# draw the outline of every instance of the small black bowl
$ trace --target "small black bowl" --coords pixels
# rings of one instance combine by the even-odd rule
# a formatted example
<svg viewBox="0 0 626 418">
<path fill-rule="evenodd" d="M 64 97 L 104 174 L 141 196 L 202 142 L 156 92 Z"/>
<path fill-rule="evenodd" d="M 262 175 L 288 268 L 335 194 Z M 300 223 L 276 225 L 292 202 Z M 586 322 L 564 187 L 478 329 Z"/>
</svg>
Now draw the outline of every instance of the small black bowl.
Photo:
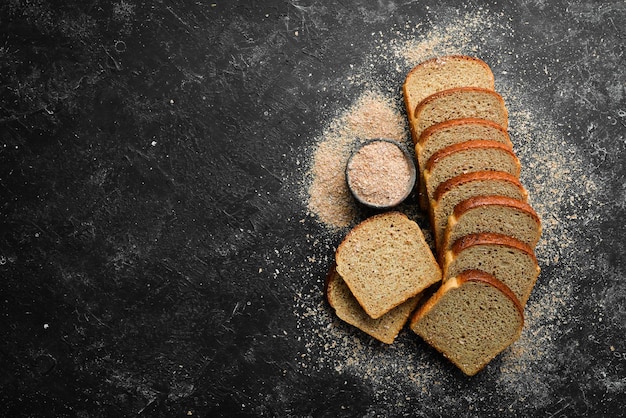
<svg viewBox="0 0 626 418">
<path fill-rule="evenodd" d="M 348 187 L 356 200 L 365 206 L 376 209 L 388 209 L 396 206 L 403 202 L 410 194 L 414 187 L 416 180 L 416 170 L 415 163 L 412 156 L 402 144 L 395 140 L 384 138 L 367 140 L 356 148 L 349 158 L 345 170 L 345 174 Z M 364 150 L 368 147 L 381 142 L 389 143 L 396 147 L 403 155 L 409 169 L 408 178 L 404 179 L 403 184 L 393 185 L 402 189 L 403 193 L 395 196 L 387 202 L 382 202 L 376 199 L 372 199 L 360 192 L 356 186 L 357 180 L 354 176 L 353 164 L 356 158 L 363 155 Z M 373 175 L 373 172 L 368 173 L 364 171 L 363 175 Z M 381 182 L 376 186 L 382 186 Z M 391 181 L 387 177 L 386 181 Z"/>
</svg>

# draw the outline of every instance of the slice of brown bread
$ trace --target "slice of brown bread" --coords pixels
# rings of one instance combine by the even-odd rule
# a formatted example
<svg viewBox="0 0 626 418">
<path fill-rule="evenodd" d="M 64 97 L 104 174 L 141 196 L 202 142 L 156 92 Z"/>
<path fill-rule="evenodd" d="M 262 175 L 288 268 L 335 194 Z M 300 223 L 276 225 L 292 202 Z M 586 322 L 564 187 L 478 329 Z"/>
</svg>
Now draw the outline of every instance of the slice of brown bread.
<svg viewBox="0 0 626 418">
<path fill-rule="evenodd" d="M 484 368 L 489 362 L 519 338 L 523 325 L 523 309 L 516 297 L 506 285 L 487 273 L 476 270 L 467 270 L 443 283 L 436 293 L 418 309 L 411 321 L 411 329 L 447 358 L 468 376 L 474 375 Z"/>
<path fill-rule="evenodd" d="M 432 94 L 417 105 L 412 123 L 412 134 L 418 138 L 429 127 L 445 121 L 463 118 L 479 118 L 492 121 L 507 129 L 508 125 L 508 112 L 503 99 L 498 93 L 493 90 L 475 87 L 459 87 Z"/>
<path fill-rule="evenodd" d="M 424 99 L 434 93 L 456 87 L 471 86 L 494 90 L 495 86 L 494 76 L 489 66 L 483 61 L 477 58 L 463 55 L 450 55 L 435 58 L 425 61 L 412 68 L 407 75 L 403 87 L 403 94 L 410 127 L 417 105 Z"/>
<path fill-rule="evenodd" d="M 490 196 L 497 195 L 509 197 L 523 201 L 527 201 L 527 192 L 516 176 L 500 171 L 479 171 L 459 175 L 439 184 L 433 195 L 430 207 L 430 219 L 436 248 L 440 248 L 447 225 L 448 219 L 457 204 L 469 198 L 477 196 Z"/>
<path fill-rule="evenodd" d="M 449 219 L 440 253 L 440 257 L 448 251 L 457 239 L 467 235 L 484 232 L 493 232 L 511 236 L 523 242 L 534 249 L 541 236 L 541 225 L 539 217 L 529 204 L 516 199 L 502 196 L 478 196 L 467 199 L 457 205 Z"/>
<path fill-rule="evenodd" d="M 465 270 L 476 269 L 489 273 L 509 287 L 524 307 L 539 276 L 540 270 L 533 249 L 519 240 L 506 235 L 491 233 L 479 233 L 465 236 L 457 240 L 443 258 L 443 267 L 444 281 L 460 274 Z"/>
<path fill-rule="evenodd" d="M 520 162 L 514 152 L 505 145 L 494 141 L 473 140 L 455 144 L 440 150 L 431 156 L 427 163 L 423 175 L 427 198 L 430 203 L 433 199 L 435 191 L 440 184 L 461 174 L 480 171 L 499 171 L 506 172 L 518 178 L 521 170 Z"/>
<path fill-rule="evenodd" d="M 337 270 L 359 303 L 370 317 L 376 319 L 420 292 L 429 286 L 441 280 L 441 271 L 418 225 L 403 214 L 395 211 L 375 215 L 363 221 L 351 230 L 337 248 L 335 255 Z"/>
<path fill-rule="evenodd" d="M 406 301 L 377 319 L 372 319 L 362 308 L 334 267 L 333 266 L 328 275 L 326 281 L 326 296 L 330 306 L 334 309 L 336 314 L 340 319 L 349 324 L 356 327 L 380 341 L 391 345 L 407 321 L 419 301 L 421 294 L 411 298 Z"/>
<path fill-rule="evenodd" d="M 427 162 L 433 154 L 442 149 L 455 144 L 472 140 L 489 140 L 498 142 L 504 144 L 512 150 L 513 145 L 506 130 L 496 123 L 485 119 L 471 118 L 463 118 L 445 121 L 434 125 L 428 128 L 421 134 L 419 139 L 415 145 L 415 154 L 418 162 L 419 174 L 419 196 L 420 206 L 425 210 L 428 205 L 423 179 L 423 174 Z"/>
</svg>

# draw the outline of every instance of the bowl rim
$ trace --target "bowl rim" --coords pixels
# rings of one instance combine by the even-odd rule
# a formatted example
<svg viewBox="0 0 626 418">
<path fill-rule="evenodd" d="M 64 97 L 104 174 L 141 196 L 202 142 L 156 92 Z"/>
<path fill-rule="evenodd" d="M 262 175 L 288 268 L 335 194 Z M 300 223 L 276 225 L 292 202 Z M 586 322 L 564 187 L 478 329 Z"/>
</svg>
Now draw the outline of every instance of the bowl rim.
<svg viewBox="0 0 626 418">
<path fill-rule="evenodd" d="M 400 141 L 388 138 L 371 138 L 359 143 L 354 149 L 346 162 L 345 173 L 346 182 L 352 196 L 360 203 L 368 207 L 376 209 L 386 209 L 395 207 L 402 203 L 411 193 L 414 189 L 417 177 L 416 173 L 417 171 L 414 159 L 408 150 L 408 148 L 403 144 Z M 350 167 L 354 156 L 360 152 L 365 147 L 378 142 L 388 142 L 400 149 L 409 165 L 410 177 L 406 185 L 406 191 L 401 197 L 388 204 L 379 205 L 369 202 L 363 198 L 353 189 L 350 178 Z"/>
</svg>

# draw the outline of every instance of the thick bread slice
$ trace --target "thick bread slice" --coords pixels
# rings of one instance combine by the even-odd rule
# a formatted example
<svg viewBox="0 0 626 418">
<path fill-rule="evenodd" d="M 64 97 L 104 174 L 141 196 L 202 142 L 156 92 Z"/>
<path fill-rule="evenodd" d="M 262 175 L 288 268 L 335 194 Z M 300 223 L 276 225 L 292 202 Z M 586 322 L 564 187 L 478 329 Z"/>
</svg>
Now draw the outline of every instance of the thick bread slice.
<svg viewBox="0 0 626 418">
<path fill-rule="evenodd" d="M 428 205 L 423 179 L 423 174 L 427 162 L 433 154 L 442 149 L 455 144 L 472 140 L 489 140 L 498 142 L 504 144 L 512 150 L 513 146 L 508 133 L 504 128 L 496 123 L 485 119 L 469 118 L 462 118 L 445 121 L 434 125 L 428 128 L 421 134 L 419 139 L 415 146 L 415 152 L 418 163 L 419 171 L 419 192 L 420 206 L 425 210 Z"/>
<path fill-rule="evenodd" d="M 343 280 L 333 267 L 329 273 L 326 280 L 326 296 L 330 306 L 334 309 L 337 316 L 343 321 L 356 327 L 380 341 L 387 344 L 392 344 L 398 334 L 404 326 L 419 301 L 421 294 L 409 299 L 405 302 L 393 309 L 377 319 L 373 319 L 369 317 L 352 294 Z"/>
<path fill-rule="evenodd" d="M 411 126 L 415 109 L 422 100 L 434 93 L 456 87 L 471 86 L 494 90 L 495 86 L 494 76 L 489 66 L 483 61 L 477 58 L 461 55 L 451 55 L 431 59 L 423 62 L 411 69 L 407 75 L 403 87 L 404 99 L 410 126 Z"/>
<path fill-rule="evenodd" d="M 461 174 L 480 171 L 502 171 L 519 178 L 521 167 L 520 162 L 515 153 L 504 145 L 493 141 L 473 140 L 455 144 L 440 150 L 430 157 L 426 165 L 426 169 L 423 174 L 427 197 L 429 202 L 433 201 L 435 191 L 440 184 Z"/>
<path fill-rule="evenodd" d="M 523 201 L 527 201 L 527 192 L 517 177 L 505 172 L 497 171 L 479 171 L 459 175 L 439 184 L 433 195 L 430 207 L 430 219 L 437 249 L 441 246 L 449 217 L 458 203 L 475 196 L 490 196 L 497 195 L 509 197 Z"/>
<path fill-rule="evenodd" d="M 509 287 L 524 307 L 538 278 L 540 270 L 533 250 L 529 246 L 514 238 L 505 235 L 492 233 L 480 233 L 465 236 L 457 240 L 443 258 L 443 267 L 444 281 L 460 274 L 465 270 L 476 269 L 489 273 Z"/>
<path fill-rule="evenodd" d="M 401 212 L 387 212 L 370 217 L 353 228 L 339 245 L 335 254 L 337 270 L 359 303 L 370 317 L 376 319 L 420 292 L 432 284 L 441 280 L 441 271 L 418 225 Z"/>
<path fill-rule="evenodd" d="M 443 283 L 436 293 L 415 313 L 410 325 L 411 329 L 447 358 L 467 375 L 472 376 L 481 370 L 494 358 L 520 337 L 523 326 L 523 309 L 518 300 L 508 287 L 487 273 L 476 270 L 467 270 Z"/>
<path fill-rule="evenodd" d="M 479 118 L 492 121 L 507 129 L 508 125 L 508 112 L 503 99 L 497 92 L 488 89 L 473 87 L 459 87 L 432 94 L 417 105 L 412 124 L 413 135 L 418 138 L 429 127 L 445 121 L 462 118 Z"/>
<path fill-rule="evenodd" d="M 477 196 L 465 200 L 457 205 L 449 219 L 440 253 L 440 257 L 448 251 L 457 239 L 467 235 L 484 232 L 493 232 L 511 236 L 525 243 L 534 249 L 541 236 L 541 225 L 539 217 L 529 204 L 516 199 L 502 196 Z"/>
</svg>

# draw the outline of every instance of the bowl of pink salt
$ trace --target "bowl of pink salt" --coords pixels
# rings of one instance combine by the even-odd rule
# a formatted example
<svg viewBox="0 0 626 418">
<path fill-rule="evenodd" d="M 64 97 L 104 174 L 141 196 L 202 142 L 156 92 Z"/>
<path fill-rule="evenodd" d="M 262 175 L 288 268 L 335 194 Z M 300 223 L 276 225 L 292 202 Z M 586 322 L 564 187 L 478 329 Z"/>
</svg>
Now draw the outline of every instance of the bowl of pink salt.
<svg viewBox="0 0 626 418">
<path fill-rule="evenodd" d="M 393 207 L 403 202 L 409 195 L 413 189 L 416 179 L 416 169 L 413 158 L 400 142 L 383 138 L 366 141 L 355 150 L 348 160 L 345 173 L 348 186 L 355 199 L 366 206 L 378 209 L 384 209 Z"/>
</svg>

